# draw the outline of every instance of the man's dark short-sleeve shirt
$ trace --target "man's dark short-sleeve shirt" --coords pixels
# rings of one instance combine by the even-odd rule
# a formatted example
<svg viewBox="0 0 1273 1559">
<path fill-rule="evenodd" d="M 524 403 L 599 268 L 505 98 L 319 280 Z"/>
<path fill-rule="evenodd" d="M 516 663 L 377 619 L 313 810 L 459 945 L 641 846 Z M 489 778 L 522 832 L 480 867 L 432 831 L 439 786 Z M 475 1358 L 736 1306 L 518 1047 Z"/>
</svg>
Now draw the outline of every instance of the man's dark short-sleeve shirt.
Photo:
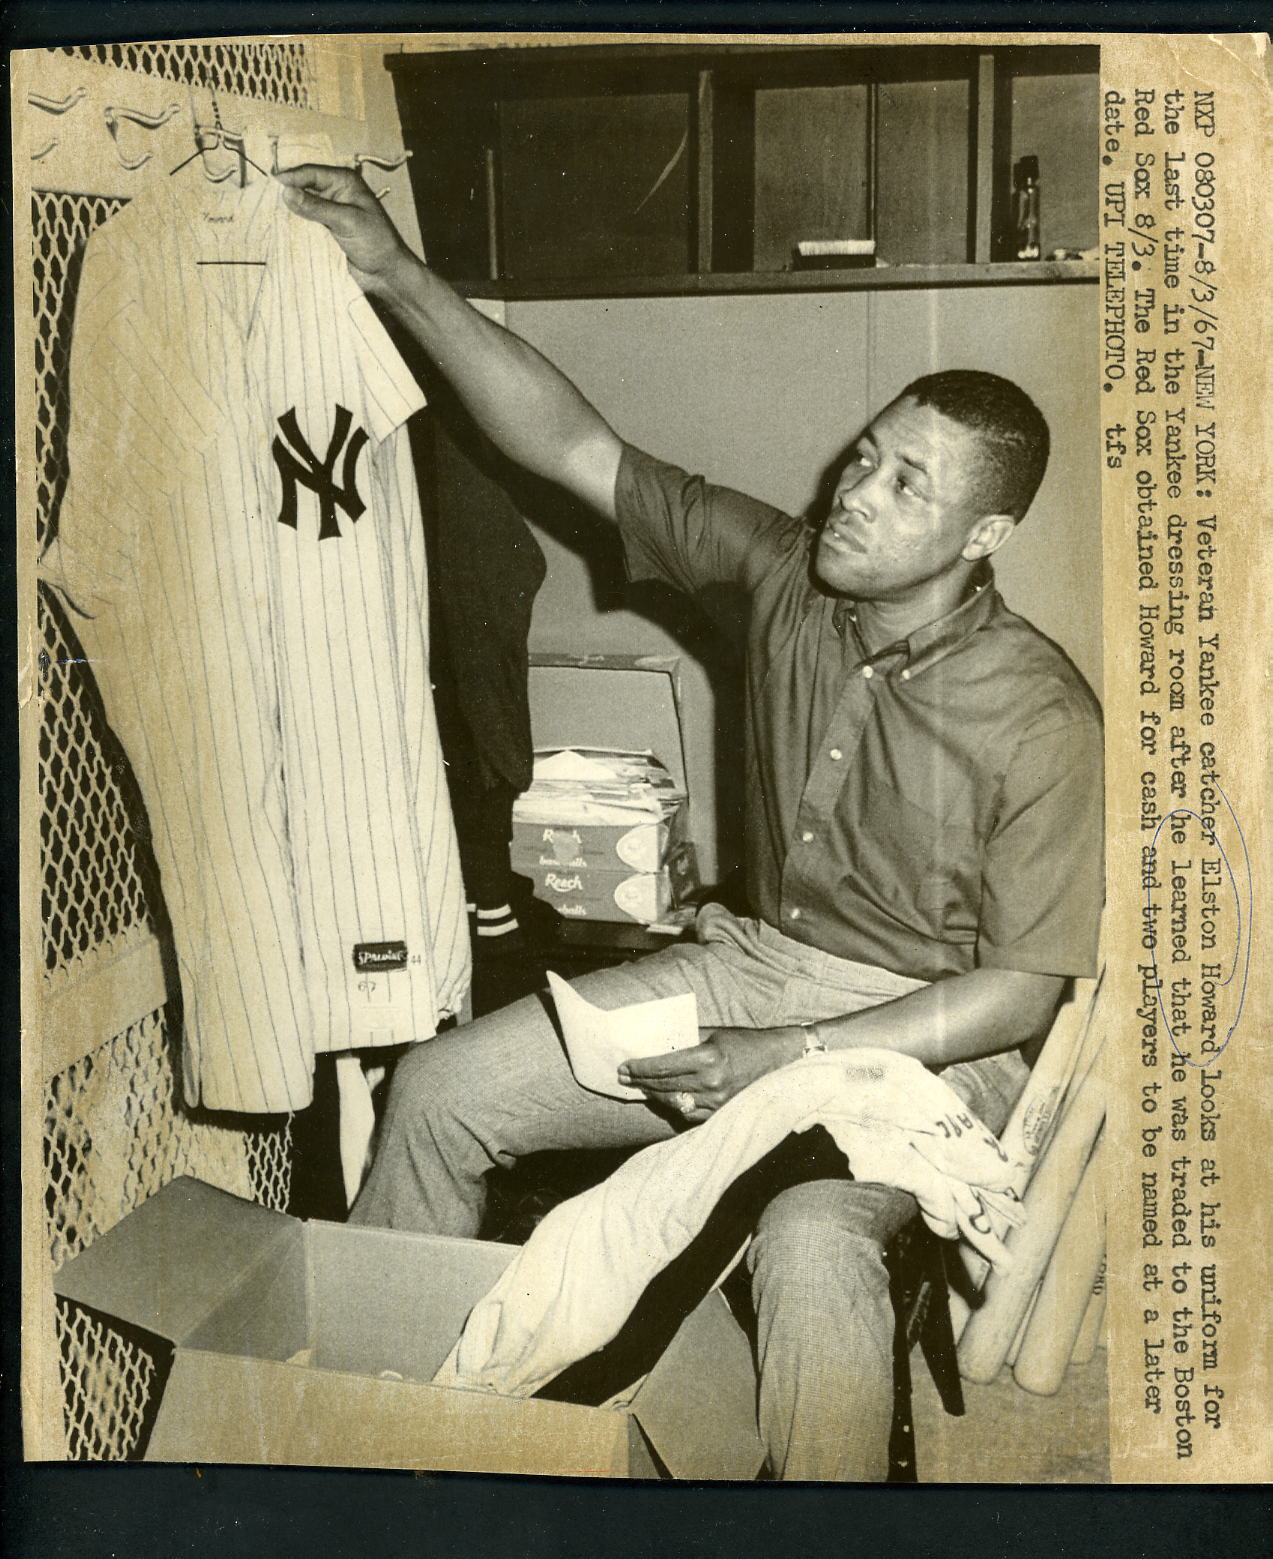
<svg viewBox="0 0 1273 1559">
<path fill-rule="evenodd" d="M 749 893 L 755 913 L 788 936 L 826 952 L 929 981 L 985 967 L 1067 976 L 1093 974 L 1103 889 L 1103 743 L 1099 704 L 1061 649 L 1006 607 L 991 581 L 944 618 L 870 659 L 858 636 L 852 605 L 825 592 L 812 578 L 808 526 L 761 502 L 686 473 L 628 446 L 618 472 L 617 509 L 630 577 L 662 579 L 692 594 L 724 582 L 751 595 L 747 674 L 746 837 Z"/>
</svg>

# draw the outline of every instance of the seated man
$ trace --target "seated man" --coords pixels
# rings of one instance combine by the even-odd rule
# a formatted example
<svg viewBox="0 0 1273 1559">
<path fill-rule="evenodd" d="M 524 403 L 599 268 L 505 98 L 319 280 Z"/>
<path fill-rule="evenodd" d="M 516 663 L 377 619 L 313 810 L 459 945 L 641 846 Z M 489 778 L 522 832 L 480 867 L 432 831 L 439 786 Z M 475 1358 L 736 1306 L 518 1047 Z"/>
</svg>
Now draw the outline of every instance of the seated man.
<svg viewBox="0 0 1273 1559">
<path fill-rule="evenodd" d="M 1063 653 L 1001 602 L 987 562 L 1025 513 L 1046 468 L 1046 422 L 1021 389 L 989 373 L 957 371 L 921 378 L 878 414 L 853 447 L 819 531 L 737 492 L 710 485 L 625 444 L 561 374 L 527 344 L 479 315 L 407 250 L 360 179 L 346 170 L 305 167 L 281 175 L 291 209 L 325 224 L 344 248 L 356 278 L 414 333 L 487 435 L 509 456 L 564 487 L 618 526 L 632 576 L 665 579 L 692 594 L 725 581 L 751 593 L 745 745 L 750 920 L 710 905 L 700 917 L 698 941 L 580 979 L 578 989 L 603 1008 L 694 990 L 703 1043 L 623 1070 L 649 1103 L 620 1102 L 576 1085 L 544 1005 L 533 997 L 412 1051 L 397 1066 L 377 1157 L 352 1216 L 359 1222 L 462 1236 L 478 1230 L 487 1170 L 546 1149 L 645 1146 L 702 1120 L 755 1079 L 813 1049 L 881 1046 L 913 1055 L 942 1075 L 993 1131 L 1001 1129 L 1028 1073 L 1018 1047 L 1046 1032 L 1068 976 L 1091 974 L 1102 891 L 1102 737 L 1097 701 Z M 797 1479 L 877 1480 L 885 1475 L 892 1400 L 892 1315 L 882 1249 L 916 1211 L 909 1194 L 829 1173 L 825 1162 L 774 1195 L 760 1216 L 748 1256 L 757 1321 L 760 1425 L 774 1476 Z"/>
</svg>

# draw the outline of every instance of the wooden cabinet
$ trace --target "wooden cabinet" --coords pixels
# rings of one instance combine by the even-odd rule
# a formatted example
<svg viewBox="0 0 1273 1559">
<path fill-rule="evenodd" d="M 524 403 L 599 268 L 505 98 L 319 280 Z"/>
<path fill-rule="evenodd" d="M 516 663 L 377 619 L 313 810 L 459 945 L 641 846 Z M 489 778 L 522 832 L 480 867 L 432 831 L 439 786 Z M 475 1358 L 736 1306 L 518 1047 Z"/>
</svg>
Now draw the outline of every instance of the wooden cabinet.
<svg viewBox="0 0 1273 1559">
<path fill-rule="evenodd" d="M 468 290 L 519 298 L 1012 281 L 1087 279 L 1097 274 L 1094 261 L 1016 261 L 1012 233 L 1012 169 L 1023 155 L 1040 159 L 1043 253 L 1086 250 L 1097 243 L 1098 50 L 1087 45 L 986 48 L 915 46 L 561 46 L 389 56 L 427 256 L 435 268 Z M 874 267 L 796 269 L 795 246 L 804 240 L 874 240 Z"/>
</svg>

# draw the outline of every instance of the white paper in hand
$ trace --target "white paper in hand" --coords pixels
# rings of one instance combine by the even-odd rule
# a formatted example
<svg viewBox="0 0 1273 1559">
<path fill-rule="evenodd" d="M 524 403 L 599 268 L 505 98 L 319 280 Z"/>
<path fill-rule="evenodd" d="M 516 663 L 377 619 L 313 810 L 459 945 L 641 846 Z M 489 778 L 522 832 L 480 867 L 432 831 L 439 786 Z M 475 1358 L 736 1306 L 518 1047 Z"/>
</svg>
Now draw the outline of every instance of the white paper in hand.
<svg viewBox="0 0 1273 1559">
<path fill-rule="evenodd" d="M 556 1008 L 570 1065 L 578 1083 L 588 1090 L 622 1100 L 645 1102 L 647 1097 L 640 1090 L 618 1083 L 617 1068 L 625 1061 L 647 1058 L 692 1047 L 699 1043 L 696 999 L 693 992 L 636 1004 L 610 1011 L 594 1007 L 551 970 L 546 974 Z"/>
</svg>

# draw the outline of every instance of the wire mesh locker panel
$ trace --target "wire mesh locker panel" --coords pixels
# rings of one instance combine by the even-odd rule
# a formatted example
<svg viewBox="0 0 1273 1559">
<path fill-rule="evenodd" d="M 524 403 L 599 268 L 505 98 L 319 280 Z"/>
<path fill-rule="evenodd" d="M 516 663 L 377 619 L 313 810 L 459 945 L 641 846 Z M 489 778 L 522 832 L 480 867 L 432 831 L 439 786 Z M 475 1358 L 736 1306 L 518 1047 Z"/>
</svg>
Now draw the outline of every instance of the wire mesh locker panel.
<svg viewBox="0 0 1273 1559">
<path fill-rule="evenodd" d="M 108 756 L 112 742 L 74 639 L 52 593 L 41 592 L 39 615 L 42 706 L 39 746 L 42 858 L 42 922 L 45 970 L 52 980 L 64 984 L 89 973 L 135 931 L 154 934 L 152 914 L 139 864 L 137 841 L 121 791 L 126 771 L 122 755 Z"/>
<path fill-rule="evenodd" d="M 289 1128 L 285 1117 L 245 1117 L 188 1110 L 181 1101 L 175 1052 L 176 1036 L 166 1008 L 149 1014 L 48 1080 L 44 1124 L 45 1210 L 54 1270 L 175 1177 L 187 1173 L 237 1194 L 282 1209 L 287 1203 L 290 1173 Z M 65 1402 L 67 1450 L 72 1459 L 122 1458 L 135 1452 L 150 1410 L 152 1389 L 162 1376 L 169 1350 L 155 1338 L 97 1316 L 77 1305 L 58 1301 L 57 1332 Z"/>
<path fill-rule="evenodd" d="M 200 43 L 148 42 L 59 46 L 48 51 L 183 84 L 193 84 L 259 101 L 285 104 L 302 108 L 314 108 L 314 78 L 309 54 L 302 40 L 275 40 L 250 43 Z"/>
</svg>

